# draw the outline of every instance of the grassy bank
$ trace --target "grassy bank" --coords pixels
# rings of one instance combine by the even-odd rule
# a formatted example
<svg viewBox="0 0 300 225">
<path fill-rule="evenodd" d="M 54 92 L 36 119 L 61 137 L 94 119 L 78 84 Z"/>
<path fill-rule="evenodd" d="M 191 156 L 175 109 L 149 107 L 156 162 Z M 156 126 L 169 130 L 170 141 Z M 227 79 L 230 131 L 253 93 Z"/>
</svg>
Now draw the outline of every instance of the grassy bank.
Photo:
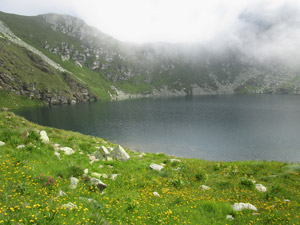
<svg viewBox="0 0 300 225">
<path fill-rule="evenodd" d="M 127 150 L 130 156 L 129 161 L 98 161 L 91 164 L 87 154 L 95 151 L 97 146 L 115 147 L 115 145 L 99 138 L 62 130 L 40 126 L 29 122 L 9 112 L 0 112 L 0 140 L 6 143 L 0 147 L 1 174 L 0 179 L 0 224 L 299 224 L 300 198 L 300 165 L 281 162 L 213 162 L 194 159 L 180 159 L 180 162 L 170 162 L 171 157 L 161 154 L 146 154 L 141 157 L 140 153 Z M 100 179 L 108 186 L 102 193 L 84 181 L 82 175 L 87 167 L 90 175 L 94 172 L 108 175 Z M 257 207 L 258 212 L 249 211 L 233 212 L 231 205 L 238 202 L 248 202 Z M 54 143 L 71 148 L 76 152 L 72 155 L 65 155 L 61 152 L 60 160 L 54 153 Z M 50 138 L 50 144 L 44 144 L 40 139 L 39 131 L 45 130 Z M 249 178 L 267 187 L 267 192 L 263 193 L 256 190 L 254 185 Z M 70 176 L 78 177 L 79 181 L 77 189 L 70 189 Z M 166 164 L 161 171 L 152 170 L 149 166 L 151 163 Z M 60 207 L 70 202 L 78 207 L 71 210 Z M 210 190 L 201 190 L 201 185 L 210 186 Z M 226 220 L 226 215 L 232 215 L 235 220 Z M 65 192 L 66 196 L 59 196 L 59 190 Z M 109 177 L 113 174 L 119 174 L 114 180 Z M 153 192 L 157 192 L 161 196 L 156 196 Z"/>
<path fill-rule="evenodd" d="M 1 90 L 0 88 L 0 109 L 5 108 L 12 111 L 21 109 L 37 107 L 42 106 L 44 106 L 44 103 L 42 101 L 34 100 L 27 98 L 27 97 L 14 94 L 11 92 L 5 90 Z"/>
</svg>

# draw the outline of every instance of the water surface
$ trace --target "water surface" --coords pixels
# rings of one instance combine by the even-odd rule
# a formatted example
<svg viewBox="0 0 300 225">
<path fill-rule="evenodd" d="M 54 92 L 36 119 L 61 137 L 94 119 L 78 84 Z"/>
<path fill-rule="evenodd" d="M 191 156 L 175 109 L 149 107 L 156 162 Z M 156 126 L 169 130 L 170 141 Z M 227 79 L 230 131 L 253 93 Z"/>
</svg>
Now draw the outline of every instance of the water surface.
<svg viewBox="0 0 300 225">
<path fill-rule="evenodd" d="M 183 97 L 154 99 L 141 99 L 112 102 L 102 102 L 72 105 L 46 107 L 24 111 L 19 114 L 34 122 L 44 125 L 76 131 L 87 134 L 101 137 L 133 149 L 148 152 L 163 152 L 167 154 L 186 157 L 200 158 L 208 160 L 220 160 L 224 161 L 241 160 L 259 160 L 300 161 L 300 96 L 280 95 L 230 96 L 206 96 L 187 98 Z"/>
</svg>

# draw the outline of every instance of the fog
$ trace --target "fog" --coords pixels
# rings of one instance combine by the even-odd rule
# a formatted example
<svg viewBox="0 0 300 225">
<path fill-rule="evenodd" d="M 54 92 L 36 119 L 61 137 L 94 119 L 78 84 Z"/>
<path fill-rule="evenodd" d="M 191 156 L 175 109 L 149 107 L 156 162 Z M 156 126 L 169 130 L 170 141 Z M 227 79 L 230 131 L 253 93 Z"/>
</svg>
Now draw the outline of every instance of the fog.
<svg viewBox="0 0 300 225">
<path fill-rule="evenodd" d="M 189 0 L 113 0 L 109 1 L 99 0 L 41 0 L 0 0 L 0 11 L 28 15 L 34 15 L 52 12 L 71 15 L 79 17 L 91 25 L 121 41 L 137 43 L 165 42 L 185 46 L 185 50 L 193 52 L 198 49 L 223 53 L 227 49 L 235 50 L 262 61 L 271 60 L 281 60 L 292 64 L 299 62 L 300 55 L 298 50 L 300 46 L 300 1 L 292 0 L 214 0 L 209 1 Z"/>
</svg>

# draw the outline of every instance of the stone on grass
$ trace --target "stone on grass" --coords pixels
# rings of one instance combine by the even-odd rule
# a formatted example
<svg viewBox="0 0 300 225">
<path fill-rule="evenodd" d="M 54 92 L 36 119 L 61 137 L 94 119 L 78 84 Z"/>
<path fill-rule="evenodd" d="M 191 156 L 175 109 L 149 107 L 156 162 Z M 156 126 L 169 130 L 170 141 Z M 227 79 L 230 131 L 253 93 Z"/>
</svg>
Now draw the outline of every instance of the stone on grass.
<svg viewBox="0 0 300 225">
<path fill-rule="evenodd" d="M 89 157 L 90 157 L 90 160 L 93 160 L 92 157 L 96 160 L 93 161 L 98 160 L 104 160 L 105 159 L 101 151 L 100 150 L 96 150 L 96 151 L 92 153 Z"/>
<path fill-rule="evenodd" d="M 231 215 L 227 215 L 226 218 L 226 220 L 234 220 L 234 217 Z"/>
<path fill-rule="evenodd" d="M 25 148 L 25 145 L 21 144 L 23 145 L 19 145 L 18 144 L 17 149 L 19 149 Z"/>
<path fill-rule="evenodd" d="M 236 203 L 232 205 L 233 212 L 234 211 L 240 211 L 248 209 L 249 210 L 257 211 L 257 208 L 256 207 L 249 203 Z"/>
<path fill-rule="evenodd" d="M 210 190 L 211 188 L 210 187 L 205 185 L 201 185 L 200 188 L 202 190 Z"/>
<path fill-rule="evenodd" d="M 172 159 L 168 160 L 172 163 L 175 162 L 181 162 L 181 160 L 177 159 Z"/>
<path fill-rule="evenodd" d="M 155 192 L 153 192 L 153 195 L 157 197 L 160 197 L 159 193 Z"/>
<path fill-rule="evenodd" d="M 255 184 L 255 187 L 257 191 L 262 192 L 266 192 L 267 190 L 267 188 L 261 184 Z"/>
<path fill-rule="evenodd" d="M 142 157 L 143 159 L 146 154 L 145 153 L 141 153 L 141 154 L 136 157 L 139 158 L 141 159 Z"/>
<path fill-rule="evenodd" d="M 53 146 L 55 150 L 56 148 L 58 150 L 60 148 L 60 144 L 55 143 Z"/>
<path fill-rule="evenodd" d="M 73 177 L 71 177 L 70 180 L 71 183 L 70 186 L 71 189 L 76 189 L 77 186 L 79 181 L 77 178 Z"/>
<path fill-rule="evenodd" d="M 89 170 L 87 168 L 85 169 L 84 170 L 84 174 L 88 174 Z"/>
<path fill-rule="evenodd" d="M 113 161 L 113 158 L 111 157 L 107 157 L 106 160 L 109 161 Z"/>
<path fill-rule="evenodd" d="M 98 178 L 102 178 L 107 179 L 108 177 L 108 175 L 104 174 L 102 174 L 94 172 L 90 174 L 92 175 L 91 176 Z"/>
<path fill-rule="evenodd" d="M 0 141 L 0 146 L 4 146 L 5 144 L 5 142 Z"/>
<path fill-rule="evenodd" d="M 290 202 L 290 200 L 288 199 L 284 199 L 284 202 Z"/>
<path fill-rule="evenodd" d="M 90 178 L 90 184 L 95 186 L 100 190 L 98 191 L 103 191 L 107 186 L 107 185 L 98 179 L 96 178 Z"/>
<path fill-rule="evenodd" d="M 100 151 L 101 152 L 103 156 L 107 155 L 111 154 L 110 153 L 106 147 L 104 146 L 100 146 L 102 147 L 98 147 L 98 151 Z"/>
<path fill-rule="evenodd" d="M 153 163 L 149 165 L 151 166 L 150 167 L 151 169 L 159 171 L 164 168 L 164 166 Z"/>
<path fill-rule="evenodd" d="M 53 153 L 57 156 L 58 159 L 60 159 L 60 153 L 56 152 Z"/>
<path fill-rule="evenodd" d="M 98 168 L 103 168 L 104 166 L 103 165 L 99 165 Z"/>
<path fill-rule="evenodd" d="M 49 139 L 47 135 L 46 130 L 45 132 L 44 130 L 40 132 L 40 138 L 42 141 L 42 142 L 46 144 L 49 143 Z"/>
<path fill-rule="evenodd" d="M 66 196 L 66 193 L 61 190 L 60 190 L 58 194 L 60 197 Z"/>
<path fill-rule="evenodd" d="M 123 148 L 123 147 L 119 145 L 113 149 L 111 153 L 110 153 L 112 158 L 118 160 L 125 161 L 129 160 L 130 156 L 127 153 Z"/>
<path fill-rule="evenodd" d="M 72 148 L 68 147 L 60 147 L 59 150 L 63 151 L 65 155 L 71 155 L 75 153 L 75 152 Z"/>
<path fill-rule="evenodd" d="M 99 202 L 95 200 L 90 198 L 80 197 L 79 196 L 79 200 L 80 200 L 87 203 L 92 203 L 96 204 Z"/>
<path fill-rule="evenodd" d="M 70 202 L 69 203 L 62 205 L 61 208 L 65 209 L 69 209 L 69 210 L 78 208 L 76 205 Z"/>
<path fill-rule="evenodd" d="M 110 169 L 111 169 L 115 168 L 111 165 L 108 165 L 106 166 Z"/>
<path fill-rule="evenodd" d="M 119 174 L 112 174 L 110 177 L 110 179 L 115 180 L 118 175 Z"/>
</svg>

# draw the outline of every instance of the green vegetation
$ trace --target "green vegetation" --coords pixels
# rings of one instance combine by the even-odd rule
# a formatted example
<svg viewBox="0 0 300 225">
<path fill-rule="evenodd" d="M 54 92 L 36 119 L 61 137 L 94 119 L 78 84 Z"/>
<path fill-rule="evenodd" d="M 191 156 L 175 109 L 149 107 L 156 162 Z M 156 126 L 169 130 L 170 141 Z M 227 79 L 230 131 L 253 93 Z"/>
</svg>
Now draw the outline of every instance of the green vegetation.
<svg viewBox="0 0 300 225">
<path fill-rule="evenodd" d="M 127 150 L 131 157 L 128 161 L 97 161 L 91 164 L 87 154 L 95 151 L 97 146 L 113 147 L 117 146 L 99 138 L 47 127 L 39 126 L 9 112 L 0 112 L 0 140 L 6 143 L 0 147 L 0 162 L 1 166 L 0 189 L 0 224 L 299 224 L 300 198 L 300 165 L 281 162 L 213 162 L 194 159 L 180 159 L 180 161 L 170 161 L 171 157 L 163 154 L 146 154 L 141 158 L 140 153 Z M 84 182 L 83 172 L 87 167 L 90 173 L 95 172 L 108 175 L 119 174 L 114 180 L 107 178 L 100 178 L 108 187 L 101 192 Z M 254 214 L 250 211 L 233 212 L 231 205 L 238 202 L 248 202 L 257 207 L 258 211 Z M 74 155 L 65 155 L 61 152 L 60 160 L 54 153 L 54 143 L 70 147 L 76 151 Z M 50 138 L 50 144 L 44 144 L 40 139 L 39 131 L 45 130 Z M 164 168 L 160 171 L 151 170 L 148 166 L 152 163 L 165 163 Z M 266 186 L 268 190 L 264 193 L 257 191 L 253 184 L 253 180 Z M 80 180 L 76 189 L 70 189 L 70 176 L 75 176 Z M 70 202 L 78 207 L 71 210 L 60 207 Z M 212 188 L 208 190 L 201 189 L 201 185 L 206 185 Z M 235 220 L 226 220 L 226 215 L 232 215 Z M 59 190 L 65 191 L 66 196 L 59 196 Z M 157 196 L 152 193 L 156 192 L 161 196 Z M 96 200 L 90 202 L 86 198 Z M 17 147 L 24 144 L 23 148 Z"/>
<path fill-rule="evenodd" d="M 40 101 L 30 99 L 26 97 L 22 96 L 16 95 L 8 91 L 4 90 L 0 90 L 0 109 L 6 108 L 11 111 L 27 108 L 31 108 L 35 107 L 44 106 L 44 103 Z"/>
</svg>

